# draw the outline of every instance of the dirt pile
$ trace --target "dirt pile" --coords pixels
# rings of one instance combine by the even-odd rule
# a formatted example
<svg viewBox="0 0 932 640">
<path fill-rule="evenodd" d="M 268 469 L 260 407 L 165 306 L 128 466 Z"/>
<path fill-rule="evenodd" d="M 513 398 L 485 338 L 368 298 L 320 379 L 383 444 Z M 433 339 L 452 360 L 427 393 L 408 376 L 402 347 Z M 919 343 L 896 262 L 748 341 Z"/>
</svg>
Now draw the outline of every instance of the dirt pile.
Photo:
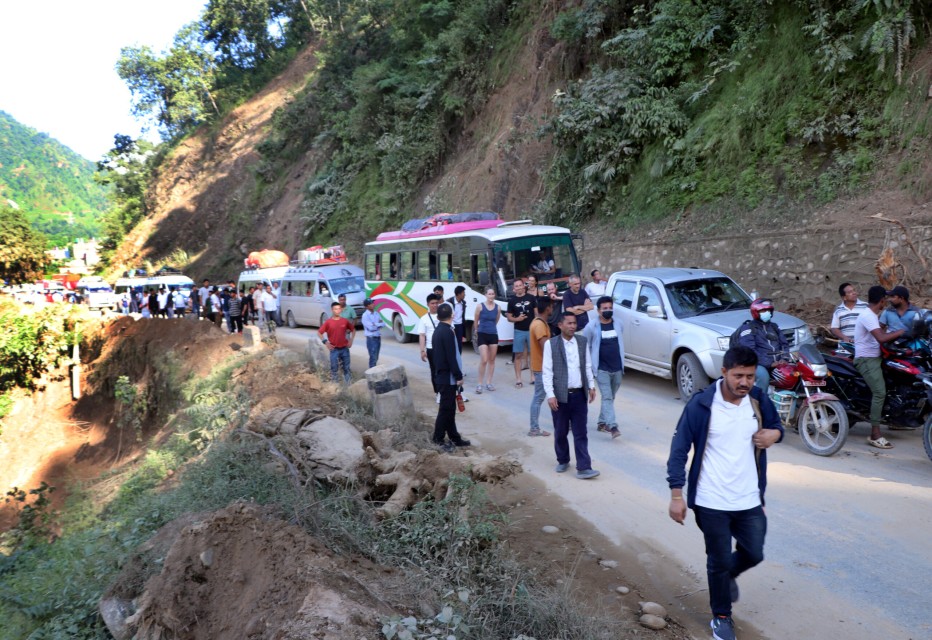
<svg viewBox="0 0 932 640">
<path fill-rule="evenodd" d="M 101 609 L 116 639 L 135 637 L 139 640 L 173 638 L 177 640 L 258 638 L 339 640 L 376 637 L 380 618 L 392 612 L 386 601 L 395 577 L 393 570 L 373 564 L 362 557 L 336 556 L 298 527 L 286 523 L 270 511 L 253 505 L 238 503 L 180 526 L 170 525 L 154 544 L 142 549 L 105 596 Z M 135 599 L 139 607 L 121 626 L 112 624 L 114 617 L 108 613 Z M 143 572 L 161 546 L 166 551 L 161 572 L 147 579 Z"/>
</svg>

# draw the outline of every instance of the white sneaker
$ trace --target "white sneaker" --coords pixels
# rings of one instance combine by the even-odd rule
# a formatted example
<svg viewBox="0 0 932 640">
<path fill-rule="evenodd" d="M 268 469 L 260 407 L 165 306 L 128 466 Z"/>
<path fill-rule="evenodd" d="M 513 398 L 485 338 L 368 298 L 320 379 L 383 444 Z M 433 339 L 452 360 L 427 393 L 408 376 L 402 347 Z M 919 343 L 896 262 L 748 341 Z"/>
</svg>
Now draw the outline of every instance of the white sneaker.
<svg viewBox="0 0 932 640">
<path fill-rule="evenodd" d="M 435 400 L 436 404 L 440 404 L 441 398 L 441 396 L 439 392 L 436 393 L 436 398 Z"/>
</svg>

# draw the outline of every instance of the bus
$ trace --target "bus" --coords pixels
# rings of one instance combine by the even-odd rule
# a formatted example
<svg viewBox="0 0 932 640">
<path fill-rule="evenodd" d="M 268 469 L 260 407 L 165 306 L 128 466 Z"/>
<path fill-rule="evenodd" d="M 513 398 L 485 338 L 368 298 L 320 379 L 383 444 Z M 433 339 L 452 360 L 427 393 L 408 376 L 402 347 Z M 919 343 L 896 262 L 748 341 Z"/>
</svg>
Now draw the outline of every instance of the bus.
<svg viewBox="0 0 932 640">
<path fill-rule="evenodd" d="M 149 276 L 144 270 L 132 270 L 124 273 L 124 277 L 117 279 L 113 290 L 118 301 L 124 293 L 128 293 L 132 296 L 150 289 L 158 290 L 164 287 L 167 290 L 173 290 L 181 294 L 187 301 L 194 287 L 194 281 L 177 270 L 165 268 Z"/>
<path fill-rule="evenodd" d="M 421 229 L 410 231 L 403 230 L 383 233 L 364 247 L 364 267 L 368 295 L 399 342 L 408 342 L 414 338 L 418 319 L 427 312 L 426 298 L 437 284 L 444 286 L 444 298 L 452 298 L 456 285 L 466 286 L 466 331 L 469 339 L 476 340 L 472 325 L 476 306 L 482 303 L 486 287 L 492 286 L 503 314 L 498 326 L 499 344 L 510 345 L 513 341 L 513 325 L 505 319 L 504 313 L 514 280 L 534 273 L 541 285 L 553 280 L 561 291 L 566 289 L 569 276 L 580 272 L 580 264 L 570 230 L 562 227 L 533 224 L 530 220 L 502 221 L 495 213 L 493 218 L 433 225 L 428 223 Z"/>
<path fill-rule="evenodd" d="M 103 309 L 108 308 L 114 311 L 120 311 L 119 297 L 115 295 L 109 284 L 102 277 L 96 276 L 85 276 L 77 281 L 75 290 L 81 295 L 84 302 L 92 309 Z"/>
</svg>

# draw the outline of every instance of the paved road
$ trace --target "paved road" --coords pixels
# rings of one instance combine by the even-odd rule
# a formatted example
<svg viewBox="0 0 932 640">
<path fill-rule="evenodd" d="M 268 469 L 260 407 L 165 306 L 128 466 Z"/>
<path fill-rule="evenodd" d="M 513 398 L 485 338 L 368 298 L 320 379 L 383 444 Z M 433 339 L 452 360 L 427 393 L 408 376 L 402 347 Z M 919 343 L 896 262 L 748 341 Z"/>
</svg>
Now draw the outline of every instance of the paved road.
<svg viewBox="0 0 932 640">
<path fill-rule="evenodd" d="M 843 638 L 847 640 L 932 638 L 932 552 L 928 543 L 932 529 L 932 462 L 925 456 L 919 432 L 890 432 L 885 434 L 897 447 L 885 452 L 866 447 L 867 424 L 854 426 L 844 449 L 830 459 L 808 454 L 796 433 L 788 432 L 784 442 L 771 449 L 767 508 L 769 523 L 765 562 L 741 579 L 742 598 L 734 610 L 742 638 Z M 673 430 L 683 406 L 672 383 L 634 371 L 626 375 L 616 405 L 623 436 L 615 441 L 595 431 L 598 401 L 590 407 L 590 453 L 602 476 L 593 481 L 579 481 L 570 474 L 555 474 L 552 438 L 527 438 L 527 411 L 532 394 L 525 371 L 525 389 L 515 389 L 507 351 L 499 356 L 495 377 L 497 391 L 477 396 L 471 392 L 467 411 L 458 417 L 461 432 L 475 444 L 515 450 L 527 472 L 539 476 L 551 490 L 623 549 L 635 555 L 656 588 L 665 588 L 671 600 L 683 607 L 672 613 L 703 638 L 708 609 L 701 535 L 691 518 L 685 527 L 674 524 L 666 514 L 669 493 L 665 481 L 665 463 Z M 426 363 L 421 363 L 416 345 L 401 345 L 385 334 L 381 362 L 405 364 L 420 410 L 433 414 Z M 310 329 L 281 329 L 280 343 L 303 350 Z M 361 372 L 367 360 L 362 340 L 352 350 L 354 370 Z M 469 351 L 464 354 L 467 382 L 475 380 L 478 357 Z M 547 429 L 551 420 L 545 410 L 541 423 Z"/>
</svg>

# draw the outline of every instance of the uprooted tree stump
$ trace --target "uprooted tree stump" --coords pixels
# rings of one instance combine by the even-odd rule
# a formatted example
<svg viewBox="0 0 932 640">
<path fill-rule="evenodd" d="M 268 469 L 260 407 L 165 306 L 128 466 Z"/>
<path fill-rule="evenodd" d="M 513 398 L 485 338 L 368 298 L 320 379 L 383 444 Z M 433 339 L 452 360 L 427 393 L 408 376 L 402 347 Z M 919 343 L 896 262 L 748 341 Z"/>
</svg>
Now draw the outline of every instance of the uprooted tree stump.
<svg viewBox="0 0 932 640">
<path fill-rule="evenodd" d="M 522 466 L 514 459 L 466 452 L 455 455 L 409 446 L 402 449 L 392 447 L 397 433 L 389 429 L 362 433 L 350 423 L 313 410 L 280 408 L 261 414 L 248 425 L 249 430 L 270 439 L 270 451 L 284 458 L 290 472 L 302 482 L 311 478 L 354 487 L 365 498 L 391 490 L 391 495 L 377 511 L 379 518 L 394 517 L 429 494 L 440 499 L 446 494 L 450 475 L 467 476 L 476 481 L 496 482 L 519 472 Z"/>
</svg>

